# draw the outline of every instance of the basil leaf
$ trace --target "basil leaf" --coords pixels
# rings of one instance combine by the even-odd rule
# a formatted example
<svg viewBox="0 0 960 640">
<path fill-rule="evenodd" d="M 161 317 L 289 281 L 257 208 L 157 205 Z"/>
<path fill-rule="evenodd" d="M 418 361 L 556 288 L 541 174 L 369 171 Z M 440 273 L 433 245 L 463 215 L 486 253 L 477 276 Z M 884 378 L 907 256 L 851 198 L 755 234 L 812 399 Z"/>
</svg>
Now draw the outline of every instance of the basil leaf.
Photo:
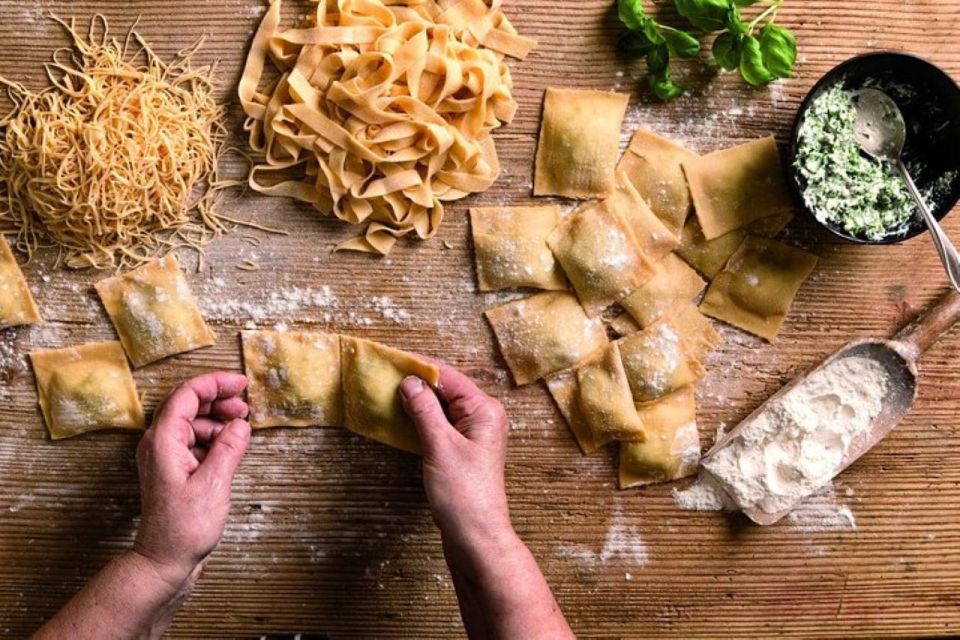
<svg viewBox="0 0 960 640">
<path fill-rule="evenodd" d="M 713 31 L 723 28 L 726 22 L 728 10 L 731 6 L 731 0 L 674 0 L 678 13 L 693 25 L 703 31 Z"/>
<path fill-rule="evenodd" d="M 748 84 L 755 86 L 763 85 L 768 83 L 774 79 L 774 75 L 767 69 L 764 63 L 759 40 L 756 38 L 748 35 L 743 40 L 740 49 L 740 60 L 739 67 L 741 75 Z"/>
<path fill-rule="evenodd" d="M 680 96 L 684 91 L 684 87 L 673 82 L 671 76 L 669 69 L 665 68 L 662 72 L 650 75 L 649 80 L 650 87 L 658 99 L 665 101 L 670 101 Z"/>
<path fill-rule="evenodd" d="M 652 47 L 647 54 L 647 63 L 648 69 L 651 74 L 658 74 L 667 70 L 669 63 L 669 52 L 666 45 L 658 45 Z"/>
<path fill-rule="evenodd" d="M 661 27 L 656 21 L 648 17 L 645 17 L 642 23 L 642 28 L 643 32 L 652 43 L 657 44 L 661 44 L 665 42 L 665 39 L 661 32 Z"/>
<path fill-rule="evenodd" d="M 670 54 L 680 58 L 687 58 L 695 56 L 699 53 L 700 47 L 698 40 L 684 31 L 668 29 L 664 31 L 664 35 Z"/>
<path fill-rule="evenodd" d="M 642 0 L 618 0 L 617 4 L 619 20 L 628 28 L 633 31 L 640 30 L 642 27 L 643 21 L 647 19 L 643 6 Z"/>
<path fill-rule="evenodd" d="M 759 0 L 733 0 L 734 4 L 737 6 L 748 6 L 756 3 Z"/>
<path fill-rule="evenodd" d="M 617 43 L 618 50 L 625 55 L 632 56 L 639 56 L 647 54 L 654 45 L 649 40 L 643 32 L 627 31 L 620 36 Z"/>
<path fill-rule="evenodd" d="M 786 29 L 769 22 L 762 30 L 759 39 L 760 49 L 764 65 L 772 75 L 778 78 L 787 78 L 792 75 L 797 56 L 797 47 L 795 38 L 791 32 Z"/>
<path fill-rule="evenodd" d="M 728 71 L 735 69 L 740 65 L 740 50 L 737 36 L 728 31 L 720 34 L 715 40 L 712 47 L 712 53 L 715 60 L 720 67 Z"/>
<path fill-rule="evenodd" d="M 747 25 L 742 21 L 739 9 L 736 5 L 732 5 L 727 14 L 726 28 L 735 35 L 745 35 L 748 29 Z"/>
</svg>

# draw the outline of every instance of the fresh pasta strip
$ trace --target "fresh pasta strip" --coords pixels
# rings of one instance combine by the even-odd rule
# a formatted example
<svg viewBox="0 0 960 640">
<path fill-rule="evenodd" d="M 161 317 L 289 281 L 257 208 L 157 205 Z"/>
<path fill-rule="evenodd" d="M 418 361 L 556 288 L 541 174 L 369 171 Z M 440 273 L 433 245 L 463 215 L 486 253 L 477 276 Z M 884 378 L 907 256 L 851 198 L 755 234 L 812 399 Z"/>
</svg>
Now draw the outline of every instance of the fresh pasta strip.
<svg viewBox="0 0 960 640">
<path fill-rule="evenodd" d="M 577 398 L 581 412 L 591 431 L 595 442 L 614 440 L 637 442 L 645 440 L 645 431 L 643 422 L 637 413 L 617 343 L 612 343 L 577 368 L 576 372 L 579 392 Z"/>
<path fill-rule="evenodd" d="M 713 240 L 762 218 L 792 212 L 793 206 L 786 184 L 777 147 L 772 135 L 740 145 L 683 161 L 682 165 L 687 179 L 697 218 L 706 239 Z"/>
<path fill-rule="evenodd" d="M 629 98 L 626 94 L 589 90 L 562 89 L 548 87 L 545 93 L 542 118 L 535 164 L 534 195 L 557 195 L 575 198 L 603 198 L 614 190 L 614 173 L 617 157 L 621 125 Z"/>
<path fill-rule="evenodd" d="M 335 334 L 301 332 L 245 331 L 242 335 L 244 367 L 249 381 L 247 391 L 250 413 L 249 419 L 252 428 L 324 426 L 343 426 L 343 395 L 341 377 L 340 337 Z"/>
<path fill-rule="evenodd" d="M 491 325 L 503 356 L 517 385 L 523 385 L 579 363 L 609 342 L 602 320 L 588 317 L 574 295 L 566 292 L 543 292 L 527 298 L 511 302 L 484 312 Z"/>
<path fill-rule="evenodd" d="M 34 369 L 40 405 L 52 440 L 57 440 L 96 430 L 113 429 L 141 430 L 145 428 L 144 412 L 121 343 L 114 341 L 89 344 L 72 348 L 33 352 L 29 354 Z"/>
<path fill-rule="evenodd" d="M 742 228 L 730 232 L 712 240 L 706 239 L 695 217 L 689 218 L 681 233 L 681 246 L 676 250 L 677 254 L 709 280 L 715 277 L 740 245 L 748 233 L 765 237 L 773 237 L 786 227 L 793 217 L 793 213 L 784 213 L 760 219 Z"/>
<path fill-rule="evenodd" d="M 42 319 L 23 274 L 11 250 L 4 237 L 0 234 L 0 329 L 13 326 L 35 324 L 41 323 Z"/>
<path fill-rule="evenodd" d="M 561 222 L 547 239 L 547 243 L 563 269 L 588 315 L 596 316 L 607 307 L 626 296 L 653 275 L 653 266 L 644 255 L 624 217 L 616 211 L 603 206 L 586 207 L 571 215 Z"/>
<path fill-rule="evenodd" d="M 645 282 L 627 297 L 618 302 L 642 327 L 646 327 L 674 309 L 688 305 L 706 288 L 706 282 L 676 254 L 671 253 L 654 265 L 654 276 Z"/>
<path fill-rule="evenodd" d="M 341 369 L 344 403 L 344 426 L 353 432 L 381 443 L 412 453 L 421 453 L 419 437 L 415 427 L 403 408 L 399 391 L 400 383 L 409 375 L 417 376 L 432 387 L 436 387 L 439 382 L 439 368 L 415 355 L 394 349 L 384 345 L 353 337 L 341 336 Z"/>
<path fill-rule="evenodd" d="M 551 375 L 546 378 L 547 387 L 565 421 L 568 425 L 579 447 L 584 454 L 590 454 L 613 440 L 608 437 L 600 437 L 594 432 L 582 411 L 579 401 L 579 385 L 576 371 L 572 369 L 567 369 Z"/>
<path fill-rule="evenodd" d="M 520 36 L 499 9 L 501 1 L 462 0 L 458 2 L 370 0 L 331 3 L 321 2 L 296 29 L 280 30 L 280 0 L 273 0 L 253 39 L 239 87 L 251 148 L 264 157 L 249 173 L 250 187 L 263 194 L 297 198 L 352 225 L 367 225 L 363 235 L 339 244 L 338 249 L 387 254 L 398 238 L 412 233 L 423 240 L 434 235 L 444 215 L 444 203 L 487 189 L 501 171 L 490 132 L 513 119 L 517 107 L 504 55 L 525 56 L 535 43 Z M 259 89 L 268 55 L 282 74 L 268 89 Z M 290 171 L 301 173 L 301 178 L 288 179 Z"/>
<path fill-rule="evenodd" d="M 621 489 L 654 483 L 675 480 L 693 475 L 697 472 L 700 456 L 700 443 L 696 420 L 696 405 L 693 387 L 688 386 L 677 390 L 655 401 L 637 405 L 637 411 L 647 428 L 648 439 L 640 443 L 625 442 L 620 444 L 619 473 L 619 485 Z"/>
<path fill-rule="evenodd" d="M 694 346 L 688 343 L 677 327 L 667 322 L 659 322 L 639 332 L 618 340 L 622 360 L 635 402 L 646 402 L 654 400 L 693 383 L 706 373 L 696 355 Z"/>
<path fill-rule="evenodd" d="M 804 251 L 769 239 L 751 236 L 746 238 L 721 272 L 715 277 L 701 303 L 700 310 L 705 314 L 771 341 L 777 334 L 796 294 L 805 279 L 811 274 L 817 263 L 817 257 Z"/>
<path fill-rule="evenodd" d="M 658 217 L 674 236 L 679 236 L 692 208 L 689 190 L 681 163 L 697 158 L 697 154 L 645 128 L 641 128 L 634 135 L 617 168 L 618 172 L 626 175 L 653 212 Z"/>
<path fill-rule="evenodd" d="M 216 338 L 206 325 L 180 266 L 174 257 L 170 254 L 145 264 L 132 271 L 96 282 L 95 287 L 133 365 L 137 368 L 169 356 L 213 345 Z"/>
<path fill-rule="evenodd" d="M 479 207 L 470 209 L 471 226 L 479 290 L 490 291 L 501 289 L 527 287 L 546 290 L 564 290 L 568 287 L 563 272 L 545 241 L 560 220 L 560 206 L 540 206 L 535 207 Z"/>
</svg>

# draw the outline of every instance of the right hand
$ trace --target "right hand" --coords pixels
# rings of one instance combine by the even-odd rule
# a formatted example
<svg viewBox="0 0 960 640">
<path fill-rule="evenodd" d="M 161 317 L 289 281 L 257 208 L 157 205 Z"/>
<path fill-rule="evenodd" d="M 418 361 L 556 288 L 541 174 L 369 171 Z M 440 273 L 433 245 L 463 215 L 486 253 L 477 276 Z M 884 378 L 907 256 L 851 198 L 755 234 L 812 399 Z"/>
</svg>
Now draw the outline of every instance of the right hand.
<svg viewBox="0 0 960 640">
<path fill-rule="evenodd" d="M 412 376 L 406 378 L 401 385 L 400 391 L 403 404 L 418 430 L 423 454 L 423 482 L 433 515 L 446 543 L 471 545 L 478 535 L 490 539 L 513 531 L 509 517 L 504 479 L 508 420 L 502 404 L 482 391 L 466 376 L 447 364 L 440 365 L 439 385 L 436 391 L 420 379 Z M 445 412 L 441 400 L 447 405 Z"/>
</svg>

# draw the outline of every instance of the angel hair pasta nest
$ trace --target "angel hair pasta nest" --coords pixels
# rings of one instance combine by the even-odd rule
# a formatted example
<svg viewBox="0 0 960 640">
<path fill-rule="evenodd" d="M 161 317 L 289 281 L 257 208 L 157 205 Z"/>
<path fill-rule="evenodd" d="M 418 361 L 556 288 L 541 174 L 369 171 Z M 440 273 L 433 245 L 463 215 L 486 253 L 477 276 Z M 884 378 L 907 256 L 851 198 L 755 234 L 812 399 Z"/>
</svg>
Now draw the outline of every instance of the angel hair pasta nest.
<svg viewBox="0 0 960 640">
<path fill-rule="evenodd" d="M 218 192 L 217 167 L 224 136 L 224 109 L 213 100 L 212 67 L 193 68 L 189 60 L 201 43 L 179 53 L 171 63 L 163 63 L 132 29 L 122 43 L 108 37 L 105 17 L 94 17 L 86 38 L 58 19 L 72 37 L 73 50 L 58 50 L 45 70 L 52 85 L 38 93 L 0 78 L 15 106 L 0 122 L 0 225 L 16 230 L 18 247 L 31 255 L 39 245 L 52 245 L 59 249 L 59 261 L 70 267 L 116 268 L 134 266 L 173 246 L 186 245 L 201 249 L 211 237 L 224 229 L 213 208 Z"/>
<path fill-rule="evenodd" d="M 536 43 L 519 35 L 500 10 L 501 0 L 312 0 L 316 7 L 298 27 L 280 31 L 281 1 L 273 0 L 252 42 L 239 90 L 252 149 L 263 157 L 248 176 L 251 188 L 262 193 L 296 198 L 353 225 L 368 224 L 362 235 L 342 243 L 336 248 L 387 254 L 398 238 L 412 232 L 422 239 L 433 236 L 442 220 L 445 203 L 489 188 L 500 172 L 490 132 L 513 118 L 517 106 L 504 56 L 524 57 Z M 264 91 L 260 86 L 268 55 L 279 75 Z"/>
</svg>

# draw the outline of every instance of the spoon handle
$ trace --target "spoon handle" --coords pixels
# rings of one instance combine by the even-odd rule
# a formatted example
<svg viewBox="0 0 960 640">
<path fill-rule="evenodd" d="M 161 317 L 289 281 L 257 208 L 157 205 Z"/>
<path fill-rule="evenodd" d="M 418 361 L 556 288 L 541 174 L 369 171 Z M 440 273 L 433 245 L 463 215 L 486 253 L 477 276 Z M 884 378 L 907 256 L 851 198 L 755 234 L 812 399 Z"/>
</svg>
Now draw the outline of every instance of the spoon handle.
<svg viewBox="0 0 960 640">
<path fill-rule="evenodd" d="M 947 289 L 936 302 L 916 319 L 897 333 L 894 340 L 906 346 L 911 360 L 916 360 L 954 325 L 960 318 L 960 295 L 952 289 Z"/>
<path fill-rule="evenodd" d="M 951 241 L 926 205 L 903 162 L 898 160 L 896 165 L 918 207 L 931 234 L 935 246 L 946 271 L 951 284 L 956 291 L 960 292 L 960 257 Z"/>
</svg>

